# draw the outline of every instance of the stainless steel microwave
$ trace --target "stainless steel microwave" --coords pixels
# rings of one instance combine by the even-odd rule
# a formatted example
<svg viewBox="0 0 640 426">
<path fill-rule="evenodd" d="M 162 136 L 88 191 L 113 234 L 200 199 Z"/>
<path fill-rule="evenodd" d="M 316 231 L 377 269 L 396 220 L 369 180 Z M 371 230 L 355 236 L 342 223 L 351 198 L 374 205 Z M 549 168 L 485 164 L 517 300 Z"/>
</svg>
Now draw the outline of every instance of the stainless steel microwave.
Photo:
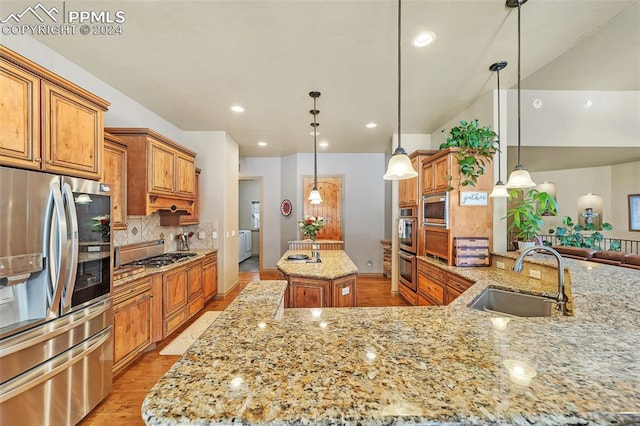
<svg viewBox="0 0 640 426">
<path fill-rule="evenodd" d="M 449 229 L 449 192 L 441 192 L 439 193 L 423 195 L 422 200 L 423 205 L 422 214 L 423 215 L 422 220 L 423 226 L 433 226 L 444 227 L 445 229 Z"/>
</svg>

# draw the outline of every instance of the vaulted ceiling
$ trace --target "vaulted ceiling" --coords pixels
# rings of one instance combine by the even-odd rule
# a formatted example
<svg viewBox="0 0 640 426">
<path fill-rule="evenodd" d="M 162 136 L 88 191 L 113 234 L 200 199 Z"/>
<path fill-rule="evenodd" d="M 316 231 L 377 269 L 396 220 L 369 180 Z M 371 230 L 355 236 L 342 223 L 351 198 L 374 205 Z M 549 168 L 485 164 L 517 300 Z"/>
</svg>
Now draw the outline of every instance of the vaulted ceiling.
<svg viewBox="0 0 640 426">
<path fill-rule="evenodd" d="M 122 35 L 102 36 L 41 36 L 37 39 L 185 131 L 226 130 L 240 145 L 240 156 L 274 156 L 313 151 L 309 111 L 313 104 L 308 92 L 314 89 L 323 93 L 318 100 L 319 141 L 328 141 L 326 152 L 387 152 L 391 135 L 396 131 L 397 107 L 397 2 L 389 0 L 207 1 L 66 1 L 67 8 L 126 12 Z M 500 59 L 512 64 L 500 74 L 503 87 L 513 87 L 517 80 L 517 10 L 505 6 L 504 0 L 405 0 L 402 4 L 402 133 L 430 133 L 495 86 L 489 65 Z M 561 90 L 640 90 L 640 0 L 530 0 L 522 6 L 522 64 L 523 88 Z M 438 39 L 430 46 L 420 49 L 410 46 L 411 37 L 423 29 L 435 32 Z M 3 1 L 0 10 L 1 18 L 34 2 Z M 247 110 L 239 115 L 228 108 L 238 103 Z M 364 127 L 371 120 L 379 125 L 374 130 Z M 266 147 L 257 146 L 258 140 L 268 143 Z"/>
</svg>

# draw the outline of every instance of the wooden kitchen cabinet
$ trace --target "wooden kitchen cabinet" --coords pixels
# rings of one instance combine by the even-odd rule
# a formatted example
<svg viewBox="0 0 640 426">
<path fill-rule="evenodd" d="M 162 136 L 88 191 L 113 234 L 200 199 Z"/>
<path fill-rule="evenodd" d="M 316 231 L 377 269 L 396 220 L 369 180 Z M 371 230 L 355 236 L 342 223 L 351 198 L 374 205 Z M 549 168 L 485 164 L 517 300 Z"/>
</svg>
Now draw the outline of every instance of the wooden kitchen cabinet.
<svg viewBox="0 0 640 426">
<path fill-rule="evenodd" d="M 446 304 L 450 303 L 463 293 L 465 291 L 473 285 L 473 282 L 467 280 L 457 275 L 447 272 L 447 296 L 445 300 Z"/>
<path fill-rule="evenodd" d="M 111 201 L 112 205 L 111 220 L 111 227 L 115 230 L 122 230 L 127 228 L 126 188 L 127 182 L 127 148 L 125 142 L 115 136 L 105 133 L 104 138 L 103 173 L 102 181 L 109 185 L 111 192 Z"/>
<path fill-rule="evenodd" d="M 113 134 L 127 142 L 128 150 L 127 183 L 127 207 L 129 215 L 149 215 L 160 210 L 161 226 L 177 226 L 180 214 L 193 214 L 195 198 L 195 159 L 196 153 L 186 148 L 150 129 L 142 128 L 105 128 L 107 132 Z M 165 224 L 165 215 L 171 217 L 172 223 Z"/>
<path fill-rule="evenodd" d="M 353 307 L 357 306 L 357 278 L 354 274 L 344 277 L 333 280 L 332 287 L 332 292 L 333 296 L 332 307 Z"/>
<path fill-rule="evenodd" d="M 171 269 L 163 274 L 163 339 L 170 334 L 187 320 L 186 309 L 188 297 L 187 292 L 188 274 L 186 265 Z"/>
<path fill-rule="evenodd" d="M 187 265 L 188 282 L 187 287 L 188 298 L 187 315 L 188 319 L 198 312 L 204 307 L 203 271 L 203 265 L 202 260 L 198 260 L 192 262 Z"/>
<path fill-rule="evenodd" d="M 0 114 L 0 164 L 38 170 L 41 163 L 40 128 L 40 79 L 34 75 L 0 57 L 0 102 L 2 106 Z"/>
<path fill-rule="evenodd" d="M 109 103 L 10 50 L 0 44 L 0 103 L 3 107 L 0 113 L 0 164 L 8 165 L 97 180 L 102 177 L 103 129 L 104 112 L 108 109 Z"/>
<path fill-rule="evenodd" d="M 44 171 L 63 174 L 72 174 L 92 179 L 99 179 L 101 175 L 103 143 L 103 111 L 90 102 L 72 92 L 45 81 L 42 88 L 43 96 L 43 125 Z"/>
<path fill-rule="evenodd" d="M 449 265 L 455 265 L 456 260 L 454 242 L 457 237 L 466 239 L 483 238 L 487 239 L 487 247 L 492 247 L 493 223 L 493 216 L 492 201 L 488 196 L 493 186 L 493 175 L 491 166 L 487 165 L 485 173 L 478 178 L 475 186 L 459 186 L 460 178 L 459 164 L 456 155 L 460 150 L 459 148 L 450 148 L 439 151 L 430 157 L 422 159 L 421 176 L 422 194 L 426 195 L 435 193 L 446 192 L 448 199 L 448 229 L 434 226 L 423 226 L 418 235 L 418 255 L 432 255 L 447 261 Z M 461 200 L 467 192 L 473 192 L 475 197 L 486 198 L 486 203 L 464 204 Z"/>
<path fill-rule="evenodd" d="M 211 253 L 204 258 L 203 263 L 203 285 L 204 301 L 205 303 L 215 296 L 217 293 L 217 253 Z"/>
<path fill-rule="evenodd" d="M 331 300 L 330 297 L 331 284 L 330 280 L 312 279 L 296 277 L 289 277 L 289 292 L 290 290 L 289 301 L 291 306 L 286 306 L 293 308 L 313 308 L 328 307 Z"/>
<path fill-rule="evenodd" d="M 399 196 L 399 207 L 418 207 L 418 195 L 419 197 L 418 187 L 419 177 L 400 180 L 398 184 Z M 413 153 L 410 155 L 412 167 L 418 172 L 418 156 Z"/>
<path fill-rule="evenodd" d="M 195 225 L 199 224 L 199 220 L 200 202 L 199 183 L 200 179 L 201 169 L 196 168 L 195 173 L 195 187 L 194 196 L 193 213 L 190 215 L 179 215 L 179 226 Z M 162 221 L 166 216 L 161 217 L 161 224 L 164 225 Z"/>
<path fill-rule="evenodd" d="M 122 286 L 114 295 L 113 325 L 114 335 L 114 355 L 113 374 L 115 375 L 137 358 L 152 342 L 152 320 L 151 316 L 152 308 L 152 277 L 145 277 Z"/>
<path fill-rule="evenodd" d="M 451 176 L 451 166 L 450 168 L 451 158 L 450 154 L 443 156 L 435 156 L 435 158 L 427 158 L 422 160 L 422 193 L 426 194 L 446 191 L 450 181 L 448 177 Z"/>
</svg>

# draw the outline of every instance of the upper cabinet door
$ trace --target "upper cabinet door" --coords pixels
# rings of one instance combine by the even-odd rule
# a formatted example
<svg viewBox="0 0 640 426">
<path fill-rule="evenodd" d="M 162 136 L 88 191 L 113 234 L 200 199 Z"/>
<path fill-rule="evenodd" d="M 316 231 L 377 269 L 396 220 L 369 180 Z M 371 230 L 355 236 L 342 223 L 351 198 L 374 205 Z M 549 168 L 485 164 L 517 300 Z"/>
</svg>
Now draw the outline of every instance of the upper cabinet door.
<svg viewBox="0 0 640 426">
<path fill-rule="evenodd" d="M 194 198 L 196 193 L 195 182 L 196 177 L 195 164 L 195 158 L 178 153 L 177 155 L 176 180 L 175 178 L 176 186 L 176 195 L 184 196 L 190 198 Z"/>
<path fill-rule="evenodd" d="M 148 192 L 161 195 L 173 195 L 175 187 L 175 174 L 176 154 L 174 150 L 162 143 L 149 138 L 148 143 L 149 158 L 148 156 L 149 183 Z"/>
<path fill-rule="evenodd" d="M 126 229 L 127 209 L 127 196 L 126 192 L 127 184 L 127 150 L 126 146 L 118 142 L 117 138 L 109 134 L 105 134 L 104 149 L 103 181 L 109 185 L 111 189 L 112 210 L 111 217 L 111 224 L 114 229 Z"/>
<path fill-rule="evenodd" d="M 41 161 L 40 136 L 40 79 L 35 76 L 1 59 L 0 62 L 0 164 L 32 169 L 39 169 Z"/>
<path fill-rule="evenodd" d="M 99 180 L 101 176 L 103 142 L 103 118 L 104 112 L 93 104 L 69 91 L 48 83 L 43 82 L 43 145 L 45 152 L 45 161 L 42 170 Z"/>
</svg>

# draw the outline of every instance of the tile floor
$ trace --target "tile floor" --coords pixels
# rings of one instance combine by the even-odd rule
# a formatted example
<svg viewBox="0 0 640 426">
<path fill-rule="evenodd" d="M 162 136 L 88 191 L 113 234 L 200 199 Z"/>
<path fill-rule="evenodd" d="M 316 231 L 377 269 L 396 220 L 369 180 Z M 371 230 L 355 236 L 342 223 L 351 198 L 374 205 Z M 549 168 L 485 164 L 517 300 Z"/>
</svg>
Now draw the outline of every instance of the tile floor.
<svg viewBox="0 0 640 426">
<path fill-rule="evenodd" d="M 259 256 L 257 255 L 252 255 L 251 257 L 247 259 L 240 263 L 239 264 L 239 271 L 242 272 L 258 272 L 259 270 Z"/>
</svg>

